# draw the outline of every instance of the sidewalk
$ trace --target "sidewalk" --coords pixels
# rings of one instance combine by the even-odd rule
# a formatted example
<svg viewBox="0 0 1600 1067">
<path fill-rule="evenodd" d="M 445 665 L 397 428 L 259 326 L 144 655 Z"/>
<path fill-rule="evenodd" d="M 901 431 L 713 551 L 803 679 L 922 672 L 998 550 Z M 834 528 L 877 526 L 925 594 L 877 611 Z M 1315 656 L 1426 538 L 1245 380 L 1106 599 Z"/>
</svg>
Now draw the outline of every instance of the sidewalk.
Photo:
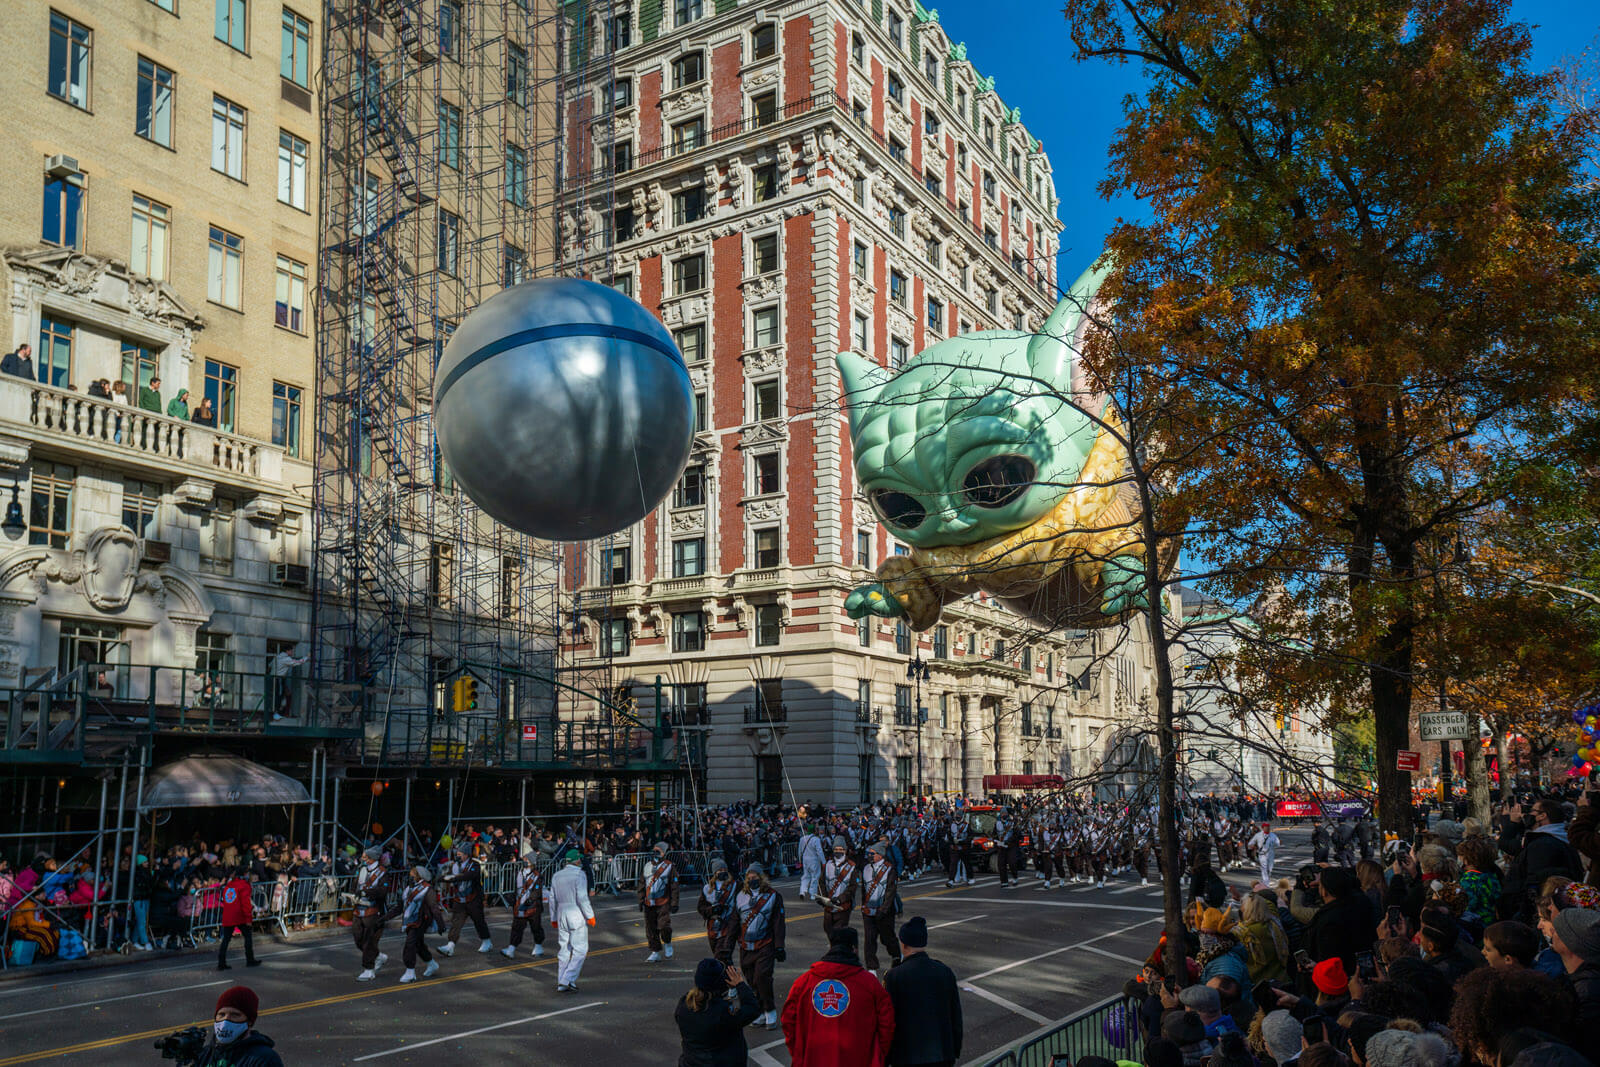
<svg viewBox="0 0 1600 1067">
<path fill-rule="evenodd" d="M 100 952 L 82 959 L 21 966 L 9 966 L 0 972 L 0 984 L 34 978 L 138 965 L 145 962 L 190 957 L 215 957 L 219 943 L 213 941 L 178 949 L 157 949 L 152 951 Z M 257 930 L 257 942 L 264 945 L 293 943 L 314 940 L 316 936 L 348 932 L 349 927 L 324 925 L 291 931 L 287 937 L 264 930 Z M 241 942 L 235 949 L 235 954 L 243 951 Z"/>
</svg>

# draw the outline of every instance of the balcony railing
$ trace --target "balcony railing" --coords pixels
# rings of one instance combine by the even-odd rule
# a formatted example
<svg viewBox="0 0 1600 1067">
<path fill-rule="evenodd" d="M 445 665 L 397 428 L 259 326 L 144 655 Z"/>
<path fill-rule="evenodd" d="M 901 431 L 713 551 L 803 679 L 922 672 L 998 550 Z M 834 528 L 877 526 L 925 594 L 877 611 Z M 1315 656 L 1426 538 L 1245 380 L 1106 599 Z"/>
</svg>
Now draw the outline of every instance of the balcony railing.
<svg viewBox="0 0 1600 1067">
<path fill-rule="evenodd" d="M 709 726 L 711 722 L 709 706 L 703 705 L 694 705 L 674 709 L 672 713 L 672 721 L 676 724 L 682 726 Z"/>
<path fill-rule="evenodd" d="M 894 712 L 894 725 L 898 728 L 914 728 L 917 724 L 917 717 L 914 711 L 908 707 L 895 707 Z"/>
<path fill-rule="evenodd" d="M 1049 740 L 1060 740 L 1062 736 L 1062 732 L 1061 727 L 1052 725 L 1047 727 L 1046 733 Z"/>
<path fill-rule="evenodd" d="M 787 712 L 786 705 L 782 703 L 764 703 L 753 706 L 745 706 L 743 715 L 744 723 L 750 725 L 761 725 L 769 723 L 787 723 Z"/>
</svg>

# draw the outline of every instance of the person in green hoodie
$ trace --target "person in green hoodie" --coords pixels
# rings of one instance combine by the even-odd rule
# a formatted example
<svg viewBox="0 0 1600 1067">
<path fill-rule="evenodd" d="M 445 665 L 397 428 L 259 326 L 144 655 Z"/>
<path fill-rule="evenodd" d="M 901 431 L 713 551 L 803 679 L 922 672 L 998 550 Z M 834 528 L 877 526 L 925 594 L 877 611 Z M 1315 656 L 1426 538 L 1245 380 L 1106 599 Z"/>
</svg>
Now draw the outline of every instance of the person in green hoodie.
<svg viewBox="0 0 1600 1067">
<path fill-rule="evenodd" d="M 160 414 L 162 410 L 160 392 L 161 378 L 153 377 L 148 385 L 143 387 L 139 391 L 139 408 L 145 410 Z"/>
<path fill-rule="evenodd" d="M 190 414 L 187 399 L 190 392 L 186 389 L 180 389 L 177 394 L 167 405 L 166 415 L 180 419 L 188 419 Z"/>
</svg>

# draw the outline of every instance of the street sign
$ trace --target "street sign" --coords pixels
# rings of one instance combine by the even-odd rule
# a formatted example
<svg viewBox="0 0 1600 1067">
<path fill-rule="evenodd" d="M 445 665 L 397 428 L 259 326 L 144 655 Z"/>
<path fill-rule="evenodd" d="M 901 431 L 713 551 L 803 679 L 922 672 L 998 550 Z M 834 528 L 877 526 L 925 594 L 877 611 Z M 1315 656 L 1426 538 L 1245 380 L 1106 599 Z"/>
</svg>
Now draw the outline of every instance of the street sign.
<svg viewBox="0 0 1600 1067">
<path fill-rule="evenodd" d="M 1416 751 L 1401 750 L 1396 753 L 1396 765 L 1398 770 L 1415 772 L 1421 769 L 1421 753 Z"/>
<path fill-rule="evenodd" d="M 1446 712 L 1427 712 L 1419 714 L 1419 739 L 1425 742 L 1434 741 L 1476 739 L 1479 735 L 1478 725 L 1466 713 L 1445 711 Z"/>
<path fill-rule="evenodd" d="M 524 742 L 535 742 L 538 738 L 538 728 L 537 724 L 524 724 L 521 728 L 521 737 Z"/>
</svg>

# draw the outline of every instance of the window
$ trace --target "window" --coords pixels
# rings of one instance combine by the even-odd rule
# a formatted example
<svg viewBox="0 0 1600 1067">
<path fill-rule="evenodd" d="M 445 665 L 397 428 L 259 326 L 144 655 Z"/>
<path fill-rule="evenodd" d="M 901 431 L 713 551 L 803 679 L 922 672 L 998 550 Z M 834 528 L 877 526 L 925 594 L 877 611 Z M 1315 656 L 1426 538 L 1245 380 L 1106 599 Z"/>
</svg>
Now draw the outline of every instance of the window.
<svg viewBox="0 0 1600 1067">
<path fill-rule="evenodd" d="M 43 461 L 34 461 L 30 481 L 29 544 L 65 549 L 71 536 L 73 494 L 76 472 L 72 466 Z"/>
<path fill-rule="evenodd" d="M 674 296 L 701 290 L 705 287 L 705 254 L 695 254 L 673 261 L 672 268 Z"/>
<path fill-rule="evenodd" d="M 627 47 L 631 44 L 631 23 L 629 14 L 625 12 L 609 19 L 606 24 L 606 51 L 614 52 Z"/>
<path fill-rule="evenodd" d="M 854 350 L 863 355 L 869 355 L 871 351 L 869 335 L 869 320 L 866 315 L 858 313 L 854 316 L 853 333 L 852 339 Z"/>
<path fill-rule="evenodd" d="M 528 272 L 527 257 L 524 250 L 510 244 L 504 246 L 503 269 L 503 287 L 510 287 L 527 280 L 529 276 Z"/>
<path fill-rule="evenodd" d="M 890 342 L 890 367 L 896 369 L 904 366 L 909 357 L 909 344 L 901 338 L 893 337 Z"/>
<path fill-rule="evenodd" d="M 439 130 L 437 148 L 438 162 L 453 169 L 459 169 L 461 165 L 461 140 L 462 120 L 461 109 L 440 99 L 437 106 Z"/>
<path fill-rule="evenodd" d="M 950 693 L 939 693 L 940 725 L 941 729 L 948 729 L 950 725 L 949 717 L 950 707 Z M 948 789 L 948 759 L 945 763 L 946 786 Z"/>
<path fill-rule="evenodd" d="M 693 364 L 702 361 L 705 357 L 705 325 L 698 324 L 680 328 L 673 333 L 674 340 L 687 363 Z"/>
<path fill-rule="evenodd" d="M 172 147 L 175 80 L 174 72 L 140 55 L 138 60 L 135 108 L 135 135 L 166 147 Z"/>
<path fill-rule="evenodd" d="M 911 651 L 911 640 L 909 627 L 904 619 L 896 620 L 894 639 L 896 652 L 900 654 L 909 655 Z M 903 688 L 907 689 L 907 698 L 906 703 L 909 708 L 909 687 L 904 687 L 897 686 L 897 690 Z"/>
<path fill-rule="evenodd" d="M 1004 660 L 1006 653 L 1006 644 L 1004 640 L 996 638 L 993 643 L 991 653 L 991 658 L 997 660 Z"/>
<path fill-rule="evenodd" d="M 924 133 L 931 136 L 935 136 L 940 133 L 941 127 L 940 121 L 934 112 L 930 109 L 924 113 Z"/>
<path fill-rule="evenodd" d="M 695 51 L 680 55 L 671 62 L 671 88 L 678 89 L 704 81 L 704 52 Z"/>
<path fill-rule="evenodd" d="M 600 622 L 600 645 L 599 654 L 603 656 L 623 656 L 629 654 L 629 638 L 628 619 L 624 616 L 608 618 Z"/>
<path fill-rule="evenodd" d="M 610 107 L 614 112 L 632 106 L 633 99 L 631 78 L 620 78 L 611 82 L 606 97 Z"/>
<path fill-rule="evenodd" d="M 852 34 L 851 55 L 853 63 L 859 67 L 865 67 L 865 42 L 863 37 L 859 34 Z"/>
<path fill-rule="evenodd" d="M 443 56 L 454 59 L 459 59 L 459 47 L 462 35 L 463 12 L 461 5 L 454 0 L 444 0 L 439 4 L 438 27 L 439 52 Z"/>
<path fill-rule="evenodd" d="M 984 291 L 985 306 L 990 313 L 997 313 L 998 303 L 997 290 L 987 287 Z"/>
<path fill-rule="evenodd" d="M 887 78 L 887 93 L 889 98 L 898 104 L 904 104 L 904 84 L 897 74 L 890 73 Z"/>
<path fill-rule="evenodd" d="M 216 419 L 217 428 L 233 433 L 235 423 L 238 368 L 215 360 L 207 359 L 204 364 L 205 381 L 204 386 L 204 397 L 209 400 Z"/>
<path fill-rule="evenodd" d="M 991 227 L 985 227 L 984 234 L 984 240 L 986 245 L 992 249 L 998 249 L 999 245 L 997 231 Z"/>
<path fill-rule="evenodd" d="M 499 609 L 502 620 L 520 620 L 524 614 L 521 603 L 521 594 L 523 587 L 523 564 L 521 559 L 515 556 L 503 556 L 501 560 L 501 568 L 499 590 Z"/>
<path fill-rule="evenodd" d="M 155 280 L 167 279 L 168 255 L 168 235 L 170 223 L 170 208 L 166 205 L 135 193 L 132 198 L 131 238 L 130 243 L 130 269 L 136 273 L 145 275 Z"/>
<path fill-rule="evenodd" d="M 752 459 L 752 483 L 753 495 L 764 495 L 775 494 L 781 491 L 780 456 L 775 452 L 757 454 Z"/>
<path fill-rule="evenodd" d="M 623 140 L 614 144 L 612 152 L 612 164 L 614 172 L 619 174 L 629 172 L 632 168 L 633 162 L 633 147 L 631 141 Z"/>
<path fill-rule="evenodd" d="M 453 582 L 454 544 L 433 541 L 430 545 L 427 592 L 430 598 L 438 607 L 448 607 L 452 601 Z"/>
<path fill-rule="evenodd" d="M 241 182 L 245 179 L 245 156 L 246 110 L 221 96 L 214 96 L 213 110 L 211 168 Z"/>
<path fill-rule="evenodd" d="M 942 181 L 930 173 L 924 175 L 924 185 L 926 190 L 936 196 L 942 196 Z"/>
<path fill-rule="evenodd" d="M 675 488 L 672 506 L 676 508 L 699 507 L 705 505 L 705 466 L 700 464 L 694 464 L 686 467 Z"/>
<path fill-rule="evenodd" d="M 460 217 L 441 208 L 438 212 L 436 263 L 438 271 L 451 276 L 457 276 L 459 261 Z"/>
<path fill-rule="evenodd" d="M 781 625 L 781 606 L 777 604 L 760 604 L 755 607 L 755 642 L 757 646 L 776 646 L 780 643 Z"/>
<path fill-rule="evenodd" d="M 766 421 L 778 419 L 782 417 L 779 379 L 772 378 L 754 383 L 752 387 L 752 404 L 755 421 Z"/>
<path fill-rule="evenodd" d="M 964 144 L 958 144 L 956 150 L 956 155 L 957 169 L 964 177 L 968 168 L 969 162 L 967 149 Z"/>
<path fill-rule="evenodd" d="M 957 87 L 955 94 L 957 112 L 962 118 L 966 118 L 968 114 L 968 95 L 965 89 Z"/>
<path fill-rule="evenodd" d="M 163 492 L 161 485 L 126 477 L 124 481 L 121 515 L 121 524 L 142 539 L 155 537 L 158 532 L 157 518 Z"/>
<path fill-rule="evenodd" d="M 779 192 L 776 162 L 751 167 L 752 199 L 757 202 L 762 202 L 775 198 Z"/>
<path fill-rule="evenodd" d="M 234 503 L 226 498 L 214 498 L 212 505 L 201 513 L 199 536 L 200 570 L 212 573 L 229 574 L 233 571 L 234 549 Z"/>
<path fill-rule="evenodd" d="M 996 190 L 996 184 L 991 172 L 985 169 L 982 173 L 981 184 L 983 195 L 987 198 L 994 198 Z"/>
<path fill-rule="evenodd" d="M 214 35 L 216 39 L 241 52 L 245 51 L 247 46 L 247 0 L 215 0 Z"/>
<path fill-rule="evenodd" d="M 853 178 L 852 185 L 852 193 L 854 201 L 859 206 L 866 207 L 866 178 L 857 176 Z"/>
<path fill-rule="evenodd" d="M 90 90 L 92 31 L 86 26 L 52 10 L 50 14 L 50 40 L 48 62 L 48 93 L 77 107 L 87 110 L 90 105 Z"/>
<path fill-rule="evenodd" d="M 284 78 L 303 88 L 309 88 L 310 21 L 285 7 L 282 13 L 282 40 L 280 74 Z"/>
<path fill-rule="evenodd" d="M 707 683 L 673 685 L 671 699 L 675 722 L 687 725 L 708 725 L 707 710 Z"/>
<path fill-rule="evenodd" d="M 674 27 L 680 27 L 703 16 L 703 0 L 674 0 Z"/>
<path fill-rule="evenodd" d="M 865 568 L 871 566 L 871 533 L 867 531 L 858 531 L 856 535 L 856 557 L 855 562 L 856 566 Z"/>
<path fill-rule="evenodd" d="M 518 207 L 527 207 L 527 160 L 526 151 L 519 146 L 508 144 L 506 148 L 506 165 L 505 200 Z M 631 221 L 628 228 L 631 232 Z"/>
<path fill-rule="evenodd" d="M 705 558 L 705 543 L 703 538 L 687 538 L 673 541 L 671 549 L 672 563 L 672 577 L 677 578 L 698 576 L 704 574 Z"/>
<path fill-rule="evenodd" d="M 870 617 L 865 616 L 857 620 L 856 626 L 857 630 L 858 643 L 862 647 L 870 647 L 872 634 L 872 625 L 870 621 Z"/>
<path fill-rule="evenodd" d="M 858 278 L 866 279 L 868 272 L 868 246 L 862 242 L 855 242 L 853 246 L 853 271 Z"/>
<path fill-rule="evenodd" d="M 121 344 L 120 379 L 127 386 L 127 394 L 131 401 L 138 397 L 142 388 L 149 387 L 150 383 L 159 373 L 159 354 L 156 350 L 133 341 L 124 340 Z"/>
<path fill-rule="evenodd" d="M 943 332 L 944 328 L 944 304 L 940 301 L 931 297 L 927 300 L 927 325 L 931 329 Z"/>
<path fill-rule="evenodd" d="M 756 767 L 756 803 L 761 804 L 779 804 L 783 802 L 784 792 L 784 775 L 781 755 L 761 755 L 755 757 Z"/>
<path fill-rule="evenodd" d="M 905 145 L 896 138 L 890 137 L 888 140 L 888 151 L 892 160 L 902 163 L 906 162 L 906 150 Z"/>
<path fill-rule="evenodd" d="M 858 801 L 862 803 L 868 803 L 874 800 L 873 769 L 875 756 L 869 754 L 858 756 Z"/>
<path fill-rule="evenodd" d="M 210 226 L 209 232 L 208 275 L 208 301 L 237 310 L 242 310 L 242 296 L 241 291 L 243 238 L 214 226 Z"/>
<path fill-rule="evenodd" d="M 852 100 L 852 116 L 856 123 L 864 129 L 868 126 L 867 112 L 866 105 L 858 100 Z"/>
<path fill-rule="evenodd" d="M 770 91 L 755 95 L 751 99 L 751 116 L 756 127 L 763 127 L 776 121 L 778 117 L 777 95 L 775 91 Z"/>
<path fill-rule="evenodd" d="M 752 345 L 756 348 L 777 345 L 779 337 L 778 311 L 776 307 L 756 309 L 752 314 Z"/>
<path fill-rule="evenodd" d="M 707 396 L 704 390 L 693 392 L 694 433 L 704 433 L 707 428 Z"/>
<path fill-rule="evenodd" d="M 600 572 L 602 579 L 612 586 L 627 584 L 631 579 L 631 549 L 627 546 L 615 546 L 601 551 Z"/>
<path fill-rule="evenodd" d="M 304 264 L 284 256 L 278 255 L 276 265 L 275 325 L 301 333 L 306 332 L 305 309 L 307 269 Z"/>
<path fill-rule="evenodd" d="M 287 131 L 280 130 L 278 153 L 278 201 L 303 211 L 307 210 L 308 142 Z"/>
<path fill-rule="evenodd" d="M 506 75 L 506 98 L 516 106 L 527 107 L 530 97 L 531 81 L 527 53 L 518 46 L 508 43 Z"/>
<path fill-rule="evenodd" d="M 778 242 L 776 234 L 766 234 L 752 239 L 751 246 L 752 252 L 753 274 L 762 275 L 778 270 Z"/>
<path fill-rule="evenodd" d="M 890 298 L 897 306 L 906 307 L 908 298 L 908 288 L 906 276 L 897 271 L 891 271 L 889 276 L 890 284 Z"/>
<path fill-rule="evenodd" d="M 943 659 L 949 657 L 949 626 L 941 624 L 935 627 L 932 642 L 932 654 L 934 658 Z"/>
<path fill-rule="evenodd" d="M 43 201 L 43 225 L 42 240 L 68 248 L 80 249 L 85 236 L 84 227 L 85 198 L 84 175 L 77 173 L 45 178 Z"/>
<path fill-rule="evenodd" d="M 1023 229 L 1021 206 L 1019 202 L 1013 201 L 1010 208 L 1011 225 L 1013 230 L 1019 234 Z"/>
<path fill-rule="evenodd" d="M 1033 667 L 1033 656 L 1031 647 L 1025 647 L 1021 650 L 1020 659 L 1020 669 L 1025 672 L 1031 672 Z"/>
<path fill-rule="evenodd" d="M 939 62 L 937 57 L 932 51 L 926 52 L 924 63 L 924 72 L 927 79 L 931 82 L 937 82 L 939 70 Z"/>
<path fill-rule="evenodd" d="M 936 237 L 930 237 L 926 239 L 925 250 L 925 257 L 930 265 L 937 267 L 941 265 L 942 259 L 942 244 Z"/>
<path fill-rule="evenodd" d="M 673 613 L 672 618 L 672 652 L 693 652 L 702 651 L 705 646 L 705 614 L 700 611 Z"/>
<path fill-rule="evenodd" d="M 611 288 L 627 296 L 632 297 L 634 293 L 634 275 L 630 273 L 621 273 L 613 276 L 609 284 Z"/>
<path fill-rule="evenodd" d="M 635 215 L 631 205 L 620 205 L 612 210 L 611 215 L 610 238 L 613 243 L 620 243 L 630 239 L 633 235 L 635 224 Z M 632 276 L 628 276 L 630 285 Z"/>
<path fill-rule="evenodd" d="M 1014 177 L 1021 178 L 1020 164 L 1021 154 L 1017 149 L 1013 148 L 1010 155 L 1010 168 Z"/>
<path fill-rule="evenodd" d="M 887 17 L 887 29 L 889 38 L 898 47 L 903 47 L 904 29 L 904 22 L 902 16 L 890 10 Z"/>
<path fill-rule="evenodd" d="M 672 153 L 677 154 L 694 150 L 704 145 L 704 119 L 700 116 L 672 126 Z"/>
<path fill-rule="evenodd" d="M 684 225 L 700 221 L 705 216 L 705 191 L 703 185 L 696 185 L 674 193 L 672 197 L 673 217 L 673 225 Z"/>
<path fill-rule="evenodd" d="M 780 531 L 778 527 L 765 527 L 754 531 L 754 567 L 765 569 L 779 567 L 781 558 Z"/>
<path fill-rule="evenodd" d="M 993 120 L 985 118 L 983 122 L 983 134 L 986 146 L 992 150 L 995 148 L 995 125 Z"/>
<path fill-rule="evenodd" d="M 752 60 L 766 59 L 776 54 L 777 47 L 776 27 L 774 23 L 764 23 L 757 26 L 750 34 Z"/>
<path fill-rule="evenodd" d="M 889 206 L 888 213 L 891 229 L 897 237 L 904 238 L 906 229 L 906 213 L 903 208 L 896 206 Z"/>
<path fill-rule="evenodd" d="M 299 457 L 301 452 L 302 389 L 276 380 L 273 384 L 273 401 L 271 439 L 273 444 L 284 448 L 289 457 Z"/>
</svg>

